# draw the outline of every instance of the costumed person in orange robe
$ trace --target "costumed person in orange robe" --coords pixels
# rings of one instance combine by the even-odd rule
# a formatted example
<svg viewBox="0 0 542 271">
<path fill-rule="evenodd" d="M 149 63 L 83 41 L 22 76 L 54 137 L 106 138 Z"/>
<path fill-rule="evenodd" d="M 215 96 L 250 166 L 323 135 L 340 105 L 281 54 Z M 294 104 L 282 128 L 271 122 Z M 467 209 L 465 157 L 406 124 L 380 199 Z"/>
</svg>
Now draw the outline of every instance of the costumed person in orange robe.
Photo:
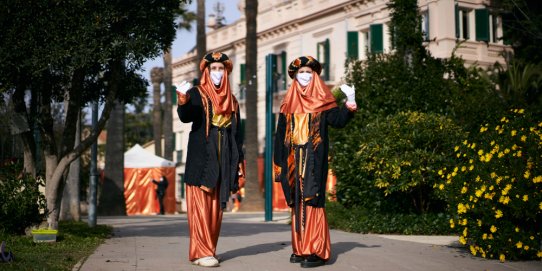
<svg viewBox="0 0 542 271">
<path fill-rule="evenodd" d="M 294 79 L 281 104 L 275 139 L 274 152 L 274 167 L 275 181 L 281 182 L 283 190 L 287 203 L 292 209 L 292 219 L 291 228 L 293 253 L 290 258 L 291 263 L 300 263 L 301 267 L 315 267 L 323 265 L 330 259 L 331 250 L 329 230 L 325 211 L 326 189 L 326 183 L 328 172 L 328 152 L 329 146 L 328 127 L 343 128 L 353 116 L 357 108 L 355 100 L 355 88 L 345 85 L 340 87 L 347 97 L 346 106 L 338 107 L 334 97 L 320 76 L 323 67 L 317 60 L 310 56 L 303 56 L 294 60 L 288 67 L 288 75 Z"/>
<path fill-rule="evenodd" d="M 199 64 L 202 74 L 200 85 L 195 87 L 185 81 L 175 85 L 178 96 L 178 106 L 177 110 L 180 120 L 185 123 L 192 123 L 188 144 L 185 176 L 187 197 L 187 211 L 190 241 L 189 250 L 189 260 L 196 265 L 210 267 L 220 266 L 216 254 L 216 248 L 220 232 L 223 210 L 229 200 L 231 193 L 236 193 L 239 189 L 238 176 L 244 176 L 241 127 L 240 122 L 240 115 L 238 102 L 232 93 L 228 76 L 232 71 L 233 64 L 226 54 L 218 52 L 206 54 Z"/>
</svg>

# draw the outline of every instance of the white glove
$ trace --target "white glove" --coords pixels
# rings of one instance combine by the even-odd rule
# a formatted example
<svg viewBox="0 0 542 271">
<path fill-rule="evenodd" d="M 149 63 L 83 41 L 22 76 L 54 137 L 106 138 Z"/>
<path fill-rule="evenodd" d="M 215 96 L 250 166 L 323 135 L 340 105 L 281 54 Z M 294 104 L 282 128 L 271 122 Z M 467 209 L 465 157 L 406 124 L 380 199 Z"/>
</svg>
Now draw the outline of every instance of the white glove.
<svg viewBox="0 0 542 271">
<path fill-rule="evenodd" d="M 184 95 L 185 95 L 188 90 L 192 87 L 190 82 L 185 81 L 183 81 L 178 84 L 175 84 L 176 90 L 178 92 Z"/>
<path fill-rule="evenodd" d="M 345 84 L 344 84 L 340 86 L 341 91 L 345 94 L 347 98 L 347 102 L 350 103 L 354 103 L 355 105 L 355 87 L 353 86 L 351 87 Z"/>
</svg>

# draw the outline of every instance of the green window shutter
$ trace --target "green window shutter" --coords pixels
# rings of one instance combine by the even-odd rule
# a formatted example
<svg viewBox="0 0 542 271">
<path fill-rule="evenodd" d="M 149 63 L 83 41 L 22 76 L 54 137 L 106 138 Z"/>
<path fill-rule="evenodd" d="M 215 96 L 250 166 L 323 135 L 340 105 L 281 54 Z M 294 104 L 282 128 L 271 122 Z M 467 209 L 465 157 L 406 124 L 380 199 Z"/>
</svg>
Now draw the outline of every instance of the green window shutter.
<svg viewBox="0 0 542 271">
<path fill-rule="evenodd" d="M 358 59 L 359 55 L 358 50 L 359 47 L 358 42 L 358 32 L 356 31 L 350 31 L 348 32 L 347 33 L 347 58 L 354 59 Z"/>
<path fill-rule="evenodd" d="M 460 37 L 460 26 L 459 19 L 460 21 L 459 14 L 459 8 L 458 4 L 455 4 L 455 30 L 456 38 L 459 39 Z"/>
<path fill-rule="evenodd" d="M 177 101 L 176 88 L 175 86 L 172 86 L 171 91 L 172 98 L 171 102 L 172 100 L 172 104 L 173 106 L 177 105 Z"/>
<path fill-rule="evenodd" d="M 326 39 L 324 45 L 324 50 L 325 48 L 324 55 L 324 59 L 325 63 L 324 67 L 325 73 L 325 80 L 330 80 L 329 72 L 330 62 L 330 40 L 328 39 Z"/>
<path fill-rule="evenodd" d="M 372 24 L 374 25 L 370 25 L 370 45 L 371 53 L 381 53 L 384 51 L 383 44 L 383 25 L 381 24 Z"/>
<path fill-rule="evenodd" d="M 246 68 L 245 64 L 240 64 L 240 82 L 241 84 L 245 84 L 246 82 L 245 83 L 246 73 L 245 75 Z"/>
<path fill-rule="evenodd" d="M 286 51 L 282 51 L 281 54 L 282 64 L 281 69 L 281 73 L 283 77 L 282 82 L 283 80 L 283 88 L 286 89 L 286 81 L 288 76 L 287 72 L 287 68 L 289 63 L 287 61 L 287 55 Z"/>
<path fill-rule="evenodd" d="M 476 9 L 475 12 L 475 18 L 476 40 L 479 41 L 484 41 L 488 42 L 489 40 L 489 13 L 488 9 Z"/>
</svg>

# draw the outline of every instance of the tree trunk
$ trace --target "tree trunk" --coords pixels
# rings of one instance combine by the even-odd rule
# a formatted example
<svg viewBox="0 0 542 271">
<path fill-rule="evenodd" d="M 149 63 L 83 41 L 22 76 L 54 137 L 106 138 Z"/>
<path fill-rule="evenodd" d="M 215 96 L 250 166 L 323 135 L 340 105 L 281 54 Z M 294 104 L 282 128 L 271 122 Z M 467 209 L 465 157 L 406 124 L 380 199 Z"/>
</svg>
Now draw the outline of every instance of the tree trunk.
<svg viewBox="0 0 542 271">
<path fill-rule="evenodd" d="M 153 134 L 155 151 L 155 155 L 162 156 L 162 146 L 161 142 L 162 132 L 162 124 L 161 101 L 160 85 L 163 80 L 163 68 L 155 67 L 151 69 L 151 80 L 153 87 Z"/>
<path fill-rule="evenodd" d="M 201 76 L 201 74 L 199 71 L 199 61 L 205 56 L 207 48 L 206 46 L 205 15 L 205 0 L 197 0 L 197 33 L 196 42 L 197 54 L 196 69 L 198 76 L 198 81 Z"/>
<path fill-rule="evenodd" d="M 163 123 L 164 145 L 164 153 L 163 157 L 168 160 L 173 161 L 173 153 L 174 149 L 173 142 L 173 123 L 172 100 L 172 61 L 171 48 L 170 48 L 164 52 L 164 77 L 163 75 L 165 101 L 163 110 L 164 112 Z"/>
<path fill-rule="evenodd" d="M 245 12 L 247 33 L 246 31 L 246 76 L 247 80 L 246 93 L 246 99 L 245 103 L 246 109 L 245 149 L 246 168 L 245 199 L 241 206 L 241 210 L 246 211 L 260 211 L 264 209 L 264 203 L 263 196 L 260 190 L 259 185 L 257 168 L 258 148 L 258 129 L 257 106 L 257 20 L 258 0 L 246 0 Z"/>
<path fill-rule="evenodd" d="M 14 111 L 17 116 L 12 118 L 16 121 L 12 121 L 16 127 L 13 127 L 19 134 L 23 144 L 24 170 L 27 173 L 31 174 L 32 176 L 36 176 L 36 167 L 35 158 L 36 154 L 35 149 L 35 141 L 32 132 L 31 126 L 27 112 L 26 104 L 24 100 L 25 98 L 25 88 L 21 86 L 17 87 L 14 93 L 13 98 Z"/>
<path fill-rule="evenodd" d="M 105 164 L 103 184 L 101 190 L 98 211 L 100 215 L 126 215 L 124 192 L 124 118 L 125 108 L 123 103 L 117 101 L 113 110 L 107 126 L 107 137 L 105 157 Z"/>
<path fill-rule="evenodd" d="M 63 193 L 59 219 L 64 221 L 68 220 L 75 221 L 80 221 L 80 179 L 81 160 L 78 156 L 70 165 L 66 182 Z M 76 129 L 75 146 L 79 145 L 81 140 L 81 111 L 79 111 Z"/>
</svg>

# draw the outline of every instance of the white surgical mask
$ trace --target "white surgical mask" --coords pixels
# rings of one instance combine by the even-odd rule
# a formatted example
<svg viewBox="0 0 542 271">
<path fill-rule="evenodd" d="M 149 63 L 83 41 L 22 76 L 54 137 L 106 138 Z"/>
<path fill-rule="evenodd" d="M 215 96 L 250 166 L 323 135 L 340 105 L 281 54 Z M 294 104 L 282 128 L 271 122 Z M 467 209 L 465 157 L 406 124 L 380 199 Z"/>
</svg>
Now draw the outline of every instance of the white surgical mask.
<svg viewBox="0 0 542 271">
<path fill-rule="evenodd" d="M 222 71 L 212 71 L 210 72 L 211 78 L 212 80 L 215 85 L 219 85 L 221 82 L 222 78 L 224 74 L 224 72 Z"/>
<path fill-rule="evenodd" d="M 304 87 L 308 85 L 311 80 L 312 77 L 312 73 L 297 73 L 296 75 L 296 79 L 297 79 L 300 85 Z"/>
</svg>

